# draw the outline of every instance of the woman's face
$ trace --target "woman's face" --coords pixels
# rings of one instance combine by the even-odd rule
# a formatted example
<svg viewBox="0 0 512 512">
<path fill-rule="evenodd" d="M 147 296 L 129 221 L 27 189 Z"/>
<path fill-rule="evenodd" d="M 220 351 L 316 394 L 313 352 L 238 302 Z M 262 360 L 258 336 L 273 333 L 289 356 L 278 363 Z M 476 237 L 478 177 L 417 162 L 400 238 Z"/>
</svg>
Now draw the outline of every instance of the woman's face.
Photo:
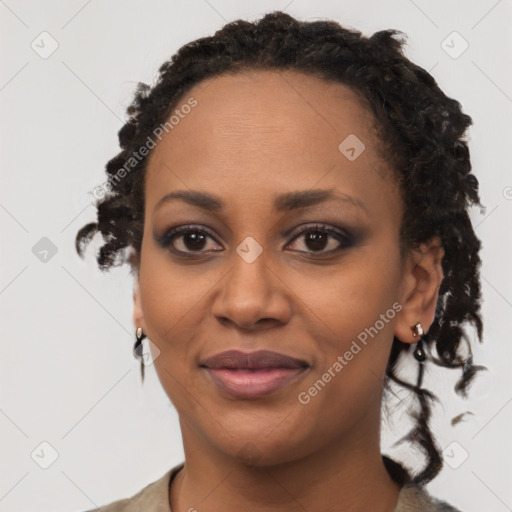
<svg viewBox="0 0 512 512">
<path fill-rule="evenodd" d="M 295 72 L 251 72 L 206 80 L 189 91 L 177 107 L 179 113 L 152 153 L 146 170 L 145 223 L 133 317 L 151 341 L 158 377 L 179 414 L 185 444 L 192 441 L 203 448 L 263 465 L 292 460 L 347 440 L 362 442 L 378 430 L 383 377 L 406 290 L 399 254 L 399 230 L 403 209 L 390 169 L 380 155 L 370 116 L 349 88 Z M 298 367 L 271 359 L 274 369 L 235 369 L 239 361 L 229 359 L 222 371 L 205 360 L 230 349 L 248 353 L 267 349 L 300 361 Z M 165 234 L 178 227 L 190 230 L 172 237 Z M 180 191 L 181 198 L 162 198 Z"/>
</svg>

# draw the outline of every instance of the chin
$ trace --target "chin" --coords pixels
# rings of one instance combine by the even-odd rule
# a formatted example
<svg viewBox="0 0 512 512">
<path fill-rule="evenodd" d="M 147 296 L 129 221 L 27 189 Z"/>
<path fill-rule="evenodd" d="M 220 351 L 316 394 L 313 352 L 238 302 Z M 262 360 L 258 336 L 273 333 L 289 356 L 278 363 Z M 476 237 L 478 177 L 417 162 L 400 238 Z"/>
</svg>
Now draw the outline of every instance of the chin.
<svg viewBox="0 0 512 512">
<path fill-rule="evenodd" d="M 226 455 L 235 459 L 245 465 L 252 467 L 267 467 L 290 462 L 305 455 L 314 448 L 305 435 L 299 436 L 296 425 L 294 428 L 281 429 L 275 428 L 273 432 L 269 429 L 263 430 L 256 428 L 246 428 L 239 430 L 233 428 L 221 438 L 210 437 L 210 442 L 216 445 L 217 449 Z"/>
</svg>

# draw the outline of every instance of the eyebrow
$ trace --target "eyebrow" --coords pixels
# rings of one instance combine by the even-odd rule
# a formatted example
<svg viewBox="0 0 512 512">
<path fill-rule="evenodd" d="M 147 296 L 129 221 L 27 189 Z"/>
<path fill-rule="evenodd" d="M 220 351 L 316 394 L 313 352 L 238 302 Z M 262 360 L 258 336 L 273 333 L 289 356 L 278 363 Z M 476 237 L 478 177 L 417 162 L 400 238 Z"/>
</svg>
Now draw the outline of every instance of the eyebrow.
<svg viewBox="0 0 512 512">
<path fill-rule="evenodd" d="M 311 190 L 287 192 L 276 196 L 274 203 L 274 208 L 279 212 L 288 212 L 313 206 L 330 199 L 333 199 L 354 205 L 367 213 L 364 204 L 358 199 L 334 189 L 313 189 Z M 179 190 L 168 193 L 159 200 L 155 206 L 153 212 L 165 204 L 177 200 L 181 200 L 188 204 L 195 206 L 208 211 L 218 212 L 224 208 L 225 204 L 220 197 L 208 193 L 192 190 Z"/>
</svg>

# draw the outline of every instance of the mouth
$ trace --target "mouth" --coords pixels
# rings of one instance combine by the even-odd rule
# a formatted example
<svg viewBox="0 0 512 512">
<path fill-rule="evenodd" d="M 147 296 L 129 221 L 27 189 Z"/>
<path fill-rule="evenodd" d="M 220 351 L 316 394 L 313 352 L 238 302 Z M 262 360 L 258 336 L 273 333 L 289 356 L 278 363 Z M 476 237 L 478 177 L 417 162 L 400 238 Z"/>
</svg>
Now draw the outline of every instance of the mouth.
<svg viewBox="0 0 512 512">
<path fill-rule="evenodd" d="M 270 351 L 263 350 L 250 353 L 235 350 L 231 350 L 216 355 L 201 362 L 200 367 L 204 369 L 212 382 L 222 394 L 235 399 L 254 399 L 266 396 L 276 392 L 298 379 L 305 370 L 310 366 L 306 361 Z"/>
</svg>

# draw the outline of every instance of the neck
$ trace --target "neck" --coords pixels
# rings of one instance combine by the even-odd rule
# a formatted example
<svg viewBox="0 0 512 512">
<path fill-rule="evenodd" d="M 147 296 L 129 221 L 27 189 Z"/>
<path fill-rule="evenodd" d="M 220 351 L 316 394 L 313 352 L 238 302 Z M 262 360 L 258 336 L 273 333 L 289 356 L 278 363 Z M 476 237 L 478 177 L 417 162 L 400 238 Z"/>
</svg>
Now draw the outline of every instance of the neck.
<svg viewBox="0 0 512 512">
<path fill-rule="evenodd" d="M 379 432 L 358 431 L 334 445 L 330 444 L 306 456 L 283 463 L 270 465 L 250 466 L 215 449 L 187 425 L 181 425 L 185 450 L 185 466 L 176 476 L 171 487 L 170 502 L 172 512 L 183 512 L 195 509 L 202 512 L 222 510 L 228 512 L 243 510 L 263 512 L 342 510 L 346 512 L 369 510 L 376 512 L 394 512 L 401 487 L 390 477 L 383 463 L 379 443 Z"/>
</svg>

